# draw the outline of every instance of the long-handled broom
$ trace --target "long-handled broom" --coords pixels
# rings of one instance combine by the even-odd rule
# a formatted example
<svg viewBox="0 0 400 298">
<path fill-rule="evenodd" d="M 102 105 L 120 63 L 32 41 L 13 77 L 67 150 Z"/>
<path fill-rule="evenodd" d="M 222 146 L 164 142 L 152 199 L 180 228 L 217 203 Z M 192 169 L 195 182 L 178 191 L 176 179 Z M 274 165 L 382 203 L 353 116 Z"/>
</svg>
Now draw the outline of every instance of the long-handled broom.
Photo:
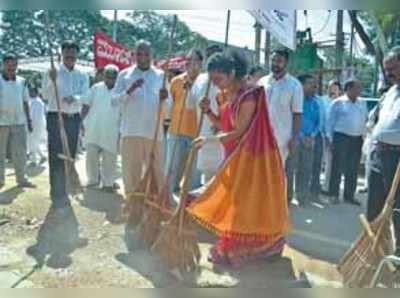
<svg viewBox="0 0 400 298">
<path fill-rule="evenodd" d="M 150 198 L 155 199 L 159 193 L 159 189 L 157 173 L 160 169 L 155 169 L 155 160 L 159 134 L 160 132 L 162 108 L 162 104 L 160 101 L 158 112 L 155 132 L 152 145 L 149 163 L 144 177 L 140 182 L 136 190 L 132 193 L 127 194 L 127 203 L 125 209 L 125 213 L 127 217 L 127 223 L 130 228 L 134 228 L 142 221 L 144 202 Z M 175 14 L 173 21 L 171 31 L 167 61 L 167 65 L 168 65 L 172 55 L 177 23 L 177 17 Z M 163 88 L 167 87 L 166 86 L 167 77 L 165 73 L 163 80 Z"/>
<path fill-rule="evenodd" d="M 155 198 L 150 197 L 146 198 L 144 210 L 144 215 L 141 223 L 138 228 L 140 237 L 145 245 L 148 247 L 152 246 L 156 240 L 159 234 L 162 220 L 171 217 L 172 213 L 169 209 L 169 202 L 171 201 L 170 184 L 174 168 L 178 144 L 178 139 L 176 139 L 173 145 L 170 163 L 167 174 L 164 181 L 165 181 L 157 197 Z M 184 112 L 186 105 L 187 99 L 190 93 L 190 87 L 186 84 L 184 85 L 185 90 L 182 105 L 179 111 L 179 117 L 177 127 L 178 133 L 181 129 Z"/>
<path fill-rule="evenodd" d="M 193 220 L 186 213 L 186 206 L 191 176 L 191 170 L 198 152 L 195 148 L 192 148 L 189 155 L 186 163 L 181 185 L 180 202 L 178 207 L 172 218 L 163 226 L 157 240 L 151 249 L 159 254 L 161 258 L 171 270 L 178 270 L 182 276 L 189 272 L 193 272 L 197 267 L 201 257 L 196 230 Z M 201 130 L 204 119 L 204 114 L 202 112 L 198 128 L 197 135 L 199 137 Z M 209 80 L 207 87 L 206 94 L 206 98 L 208 97 L 211 83 Z"/>
<path fill-rule="evenodd" d="M 391 229 L 393 210 L 396 199 L 396 193 L 398 190 L 400 182 L 400 164 L 399 162 L 390 192 L 388 196 L 383 210 L 377 219 L 370 224 L 364 215 L 359 216 L 363 229 L 362 233 L 350 249 L 344 256 L 340 262 L 338 268 L 343 277 L 344 284 L 348 287 L 356 287 L 360 288 L 369 286 L 376 270 L 383 257 L 394 254 L 394 241 Z M 383 275 L 383 282 L 392 280 L 391 277 L 396 270 L 393 264 L 389 263 Z"/>
<path fill-rule="evenodd" d="M 71 153 L 65 128 L 64 121 L 61 109 L 61 100 L 59 94 L 57 80 L 52 80 L 54 86 L 56 99 L 58 120 L 60 136 L 62 148 L 62 153 L 57 156 L 64 161 L 64 168 L 66 180 L 66 187 L 67 193 L 73 196 L 81 194 L 83 190 L 79 177 L 75 167 L 75 161 L 72 156 Z M 45 13 L 45 20 L 47 29 L 46 33 L 50 50 L 50 58 L 51 70 L 54 71 L 56 70 L 52 50 L 53 46 L 50 35 L 50 20 L 48 13 Z"/>
</svg>

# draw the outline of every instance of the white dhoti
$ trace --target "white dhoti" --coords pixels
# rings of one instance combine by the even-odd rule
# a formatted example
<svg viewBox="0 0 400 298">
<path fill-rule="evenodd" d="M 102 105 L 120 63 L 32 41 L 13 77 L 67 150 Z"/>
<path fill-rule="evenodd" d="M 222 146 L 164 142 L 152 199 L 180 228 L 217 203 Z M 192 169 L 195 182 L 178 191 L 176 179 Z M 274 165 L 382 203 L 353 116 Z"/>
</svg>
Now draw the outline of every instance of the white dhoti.
<svg viewBox="0 0 400 298">
<path fill-rule="evenodd" d="M 198 157 L 198 169 L 204 174 L 205 178 L 205 182 L 209 181 L 216 173 L 221 164 L 223 160 L 222 147 L 219 143 L 206 143 L 199 152 Z"/>
<path fill-rule="evenodd" d="M 44 159 L 46 155 L 47 139 L 46 124 L 46 120 L 45 116 L 46 110 L 45 106 L 42 100 L 38 97 L 34 98 L 31 98 L 29 102 L 33 129 L 32 133 L 28 133 L 28 141 L 27 139 L 28 151 L 31 162 L 37 163 Z"/>
<path fill-rule="evenodd" d="M 116 179 L 117 154 L 108 151 L 95 144 L 87 144 L 86 169 L 87 169 L 88 185 L 97 185 L 101 182 L 103 187 L 112 187 Z"/>
<path fill-rule="evenodd" d="M 111 97 L 112 91 L 102 82 L 93 86 L 85 99 L 84 104 L 90 107 L 88 115 L 84 122 L 85 130 L 85 141 L 87 149 L 86 164 L 88 185 L 95 185 L 102 184 L 103 187 L 112 187 L 116 179 L 117 156 L 119 149 L 118 143 L 119 141 L 120 115 L 120 105 L 112 103 Z"/>
</svg>

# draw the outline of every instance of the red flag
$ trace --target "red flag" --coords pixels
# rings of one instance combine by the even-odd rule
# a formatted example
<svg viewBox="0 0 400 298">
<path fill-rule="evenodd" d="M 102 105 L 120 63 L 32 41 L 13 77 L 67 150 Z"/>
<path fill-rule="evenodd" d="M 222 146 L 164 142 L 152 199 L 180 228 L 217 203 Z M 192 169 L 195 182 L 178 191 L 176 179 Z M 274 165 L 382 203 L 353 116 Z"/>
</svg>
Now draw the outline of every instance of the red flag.
<svg viewBox="0 0 400 298">
<path fill-rule="evenodd" d="M 101 32 L 96 32 L 94 35 L 94 43 L 95 63 L 96 69 L 101 68 L 109 64 L 113 64 L 117 66 L 122 70 L 134 64 L 135 62 L 135 56 L 134 51 L 128 49 L 128 48 L 113 41 L 111 37 Z"/>
</svg>

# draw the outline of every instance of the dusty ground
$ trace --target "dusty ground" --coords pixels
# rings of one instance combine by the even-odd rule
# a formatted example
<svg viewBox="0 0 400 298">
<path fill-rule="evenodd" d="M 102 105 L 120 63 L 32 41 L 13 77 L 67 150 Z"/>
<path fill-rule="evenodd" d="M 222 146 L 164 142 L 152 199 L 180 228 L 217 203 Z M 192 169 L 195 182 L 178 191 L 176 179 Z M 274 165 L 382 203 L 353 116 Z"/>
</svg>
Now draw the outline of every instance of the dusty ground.
<svg viewBox="0 0 400 298">
<path fill-rule="evenodd" d="M 87 191 L 80 199 L 72 202 L 73 209 L 61 219 L 55 219 L 48 215 L 50 203 L 48 192 L 48 178 L 47 169 L 43 168 L 29 170 L 32 180 L 39 188 L 24 191 L 16 189 L 12 170 L 8 170 L 7 187 L 0 195 L 0 287 L 43 287 L 48 288 L 81 287 L 97 288 L 110 287 L 283 287 L 306 287 L 310 286 L 303 273 L 316 277 L 312 284 L 319 286 L 337 286 L 340 278 L 333 264 L 303 253 L 291 247 L 286 248 L 283 258 L 275 261 L 252 264 L 239 271 L 212 268 L 211 264 L 207 262 L 207 252 L 213 240 L 212 236 L 199 229 L 203 258 L 199 272 L 189 277 L 187 282 L 179 281 L 167 271 L 157 257 L 144 250 L 137 250 L 132 253 L 128 253 L 124 239 L 124 226 L 116 222 L 121 211 L 122 196 L 106 194 L 96 190 Z M 84 176 L 82 160 L 78 165 L 79 173 Z"/>
</svg>

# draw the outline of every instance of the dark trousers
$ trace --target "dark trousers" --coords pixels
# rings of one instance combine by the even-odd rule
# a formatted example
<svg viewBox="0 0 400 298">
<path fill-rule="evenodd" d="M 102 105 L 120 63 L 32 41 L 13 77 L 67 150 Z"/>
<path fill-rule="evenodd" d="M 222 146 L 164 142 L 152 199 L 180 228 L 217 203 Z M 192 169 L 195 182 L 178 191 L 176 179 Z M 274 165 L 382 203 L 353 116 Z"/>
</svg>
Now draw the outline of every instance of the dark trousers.
<svg viewBox="0 0 400 298">
<path fill-rule="evenodd" d="M 59 154 L 63 153 L 57 113 L 48 113 L 47 118 L 48 142 L 50 177 L 50 194 L 54 208 L 61 208 L 69 206 L 69 198 L 66 189 L 66 181 L 64 164 L 64 160 L 59 158 Z M 64 116 L 64 125 L 72 158 L 75 158 L 79 136 L 81 122 L 81 118 L 79 114 L 76 114 L 71 116 Z"/>
<path fill-rule="evenodd" d="M 312 170 L 313 154 L 313 148 L 306 148 L 301 142 L 293 154 L 289 158 L 286 165 L 287 183 L 288 181 L 288 198 L 289 204 L 293 198 L 294 188 L 295 188 L 296 197 L 300 204 L 304 204 L 308 202 L 310 195 L 310 186 Z"/>
<path fill-rule="evenodd" d="M 356 137 L 350 136 L 340 133 L 335 133 L 333 139 L 332 166 L 332 170 L 330 184 L 330 194 L 335 197 L 339 197 L 341 179 L 343 174 L 345 178 L 344 200 L 349 201 L 354 200 L 354 196 L 357 188 L 358 173 L 362 152 L 362 147 L 363 141 L 362 137 Z"/>
<path fill-rule="evenodd" d="M 313 195 L 317 195 L 320 193 L 321 189 L 320 177 L 322 168 L 323 148 L 323 139 L 321 134 L 318 134 L 315 138 L 314 146 L 313 159 L 313 164 L 311 182 L 311 192 Z"/>
<path fill-rule="evenodd" d="M 369 221 L 374 221 L 381 212 L 392 185 L 393 180 L 400 157 L 400 151 L 385 150 L 382 148 L 376 147 L 371 151 L 370 162 L 371 168 L 369 172 L 368 185 L 368 211 L 367 213 Z M 395 211 L 393 215 L 393 223 L 394 223 L 397 245 L 400 249 L 400 211 Z M 398 210 L 400 209 L 400 190 L 397 190 L 396 197 L 396 203 L 394 208 Z"/>
</svg>

